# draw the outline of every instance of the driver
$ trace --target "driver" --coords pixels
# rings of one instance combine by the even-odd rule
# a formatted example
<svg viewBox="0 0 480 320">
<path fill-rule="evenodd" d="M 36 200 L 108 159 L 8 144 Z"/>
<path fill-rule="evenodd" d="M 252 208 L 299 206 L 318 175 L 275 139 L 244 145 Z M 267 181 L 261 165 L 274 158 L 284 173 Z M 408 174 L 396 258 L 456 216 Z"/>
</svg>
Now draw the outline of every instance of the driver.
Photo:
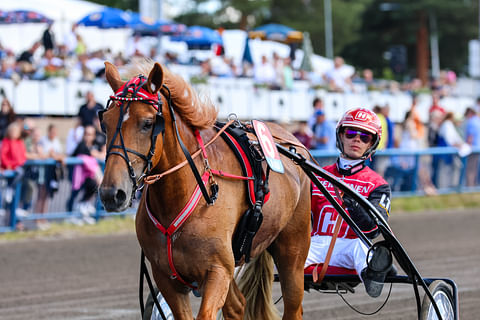
<svg viewBox="0 0 480 320">
<path fill-rule="evenodd" d="M 368 109 L 356 108 L 346 112 L 336 126 L 336 144 L 341 153 L 335 164 L 324 167 L 324 169 L 344 182 L 367 199 L 385 219 L 389 218 L 391 191 L 387 182 L 378 174 L 365 165 L 365 160 L 372 156 L 380 141 L 382 132 L 381 123 L 377 115 Z M 392 268 L 392 260 L 390 252 L 387 248 L 379 246 L 372 250 L 367 267 L 367 257 L 368 249 L 344 220 L 340 227 L 329 265 L 351 269 L 355 269 L 363 282 L 367 293 L 372 297 L 378 297 L 381 293 L 386 275 Z M 311 235 L 311 244 L 305 267 L 324 262 L 334 231 L 336 220 L 340 216 L 319 189 L 312 182 L 312 203 L 313 227 Z M 348 214 L 368 238 L 372 239 L 379 235 L 378 227 L 363 208 L 355 201 L 345 194 L 342 200 Z M 317 176 L 321 182 L 332 196 L 337 197 L 337 193 L 332 185 L 323 179 Z"/>
</svg>

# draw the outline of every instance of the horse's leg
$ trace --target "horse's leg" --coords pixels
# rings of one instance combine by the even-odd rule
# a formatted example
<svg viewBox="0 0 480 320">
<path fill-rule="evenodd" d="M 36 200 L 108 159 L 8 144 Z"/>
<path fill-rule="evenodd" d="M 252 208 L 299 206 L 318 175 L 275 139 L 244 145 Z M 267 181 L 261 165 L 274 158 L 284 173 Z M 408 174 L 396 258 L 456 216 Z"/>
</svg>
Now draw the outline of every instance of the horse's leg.
<svg viewBox="0 0 480 320">
<path fill-rule="evenodd" d="M 212 265 L 208 270 L 204 281 L 202 287 L 203 296 L 199 312 L 196 319 L 199 320 L 215 320 L 218 312 L 225 302 L 233 276 L 232 272 L 229 272 L 224 266 L 216 265 Z"/>
<path fill-rule="evenodd" d="M 175 320 L 193 320 L 193 315 L 190 303 L 189 291 L 184 289 L 184 292 L 178 292 L 175 281 L 168 278 L 156 275 L 156 274 L 152 269 L 153 276 L 161 293 L 172 311 Z"/>
<path fill-rule="evenodd" d="M 244 317 L 244 309 L 246 302 L 245 298 L 239 289 L 235 281 L 231 281 L 227 297 L 225 303 L 224 307 L 222 309 L 223 316 L 225 320 L 242 320 Z"/>
<path fill-rule="evenodd" d="M 302 303 L 304 291 L 304 264 L 308 254 L 310 239 L 309 217 L 306 212 L 307 219 L 300 218 L 299 215 L 292 217 L 298 221 L 295 221 L 296 226 L 292 228 L 288 227 L 281 232 L 278 237 L 269 249 L 273 256 L 277 266 L 279 274 L 284 304 L 283 320 L 289 320 L 302 319 Z M 300 223 L 299 219 L 307 221 Z"/>
</svg>

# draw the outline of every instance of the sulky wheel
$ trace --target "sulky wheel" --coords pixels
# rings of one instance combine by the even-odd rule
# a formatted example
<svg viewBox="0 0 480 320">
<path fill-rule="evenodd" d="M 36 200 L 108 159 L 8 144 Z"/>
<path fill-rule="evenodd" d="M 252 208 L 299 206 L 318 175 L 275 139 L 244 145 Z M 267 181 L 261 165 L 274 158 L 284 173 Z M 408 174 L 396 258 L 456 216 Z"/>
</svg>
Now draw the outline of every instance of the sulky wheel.
<svg viewBox="0 0 480 320">
<path fill-rule="evenodd" d="M 154 302 L 154 301 L 152 296 L 150 292 L 147 299 L 145 304 L 145 308 L 143 318 L 143 320 L 164 320 L 162 316 Z M 162 309 L 163 313 L 167 320 L 174 320 L 172 312 L 166 301 L 160 292 L 155 288 L 155 293 Z"/>
<path fill-rule="evenodd" d="M 436 280 L 430 284 L 429 289 L 433 297 L 439 308 L 443 320 L 454 320 L 454 314 L 455 316 L 454 307 L 454 302 L 452 296 L 452 292 L 450 288 L 447 283 L 441 280 Z M 432 303 L 426 294 L 423 300 L 420 320 L 439 320 L 439 319 Z"/>
</svg>

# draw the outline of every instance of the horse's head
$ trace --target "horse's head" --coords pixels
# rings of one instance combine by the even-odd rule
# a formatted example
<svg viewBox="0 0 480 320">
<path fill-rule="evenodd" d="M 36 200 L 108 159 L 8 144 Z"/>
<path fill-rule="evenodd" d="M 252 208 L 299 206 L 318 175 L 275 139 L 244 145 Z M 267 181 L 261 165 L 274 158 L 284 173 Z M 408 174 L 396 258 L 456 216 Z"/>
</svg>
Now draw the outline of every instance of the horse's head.
<svg viewBox="0 0 480 320">
<path fill-rule="evenodd" d="M 152 68 L 147 79 L 143 76 L 137 76 L 126 82 L 122 80 L 116 67 L 106 61 L 106 78 L 114 92 L 105 111 L 98 114 L 107 137 L 107 152 L 104 177 L 99 190 L 101 200 L 107 211 L 121 211 L 126 209 L 130 204 L 138 185 L 144 176 L 158 160 L 158 156 L 161 152 L 162 138 L 157 142 L 157 136 L 161 136 L 165 128 L 164 118 L 162 113 L 163 97 L 159 92 L 162 87 L 164 79 L 164 73 L 161 66 L 157 63 Z"/>
</svg>

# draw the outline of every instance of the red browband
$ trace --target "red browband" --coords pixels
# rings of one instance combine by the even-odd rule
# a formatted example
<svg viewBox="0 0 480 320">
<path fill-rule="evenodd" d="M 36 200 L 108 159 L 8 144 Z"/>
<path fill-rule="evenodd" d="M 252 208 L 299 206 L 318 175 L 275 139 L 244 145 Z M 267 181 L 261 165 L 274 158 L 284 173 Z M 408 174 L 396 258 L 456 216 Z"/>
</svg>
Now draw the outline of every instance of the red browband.
<svg viewBox="0 0 480 320">
<path fill-rule="evenodd" d="M 110 96 L 110 99 L 114 100 L 125 101 L 141 101 L 150 104 L 158 110 L 159 99 L 158 95 L 149 93 L 145 89 L 141 88 L 135 93 L 136 88 L 141 84 L 142 79 L 138 76 L 133 78 L 129 81 L 125 83 L 116 91 L 114 95 Z M 128 87 L 127 92 L 132 94 L 132 97 L 126 97 L 124 94 L 125 85 Z M 131 84 L 135 84 L 135 86 L 131 86 Z"/>
</svg>

